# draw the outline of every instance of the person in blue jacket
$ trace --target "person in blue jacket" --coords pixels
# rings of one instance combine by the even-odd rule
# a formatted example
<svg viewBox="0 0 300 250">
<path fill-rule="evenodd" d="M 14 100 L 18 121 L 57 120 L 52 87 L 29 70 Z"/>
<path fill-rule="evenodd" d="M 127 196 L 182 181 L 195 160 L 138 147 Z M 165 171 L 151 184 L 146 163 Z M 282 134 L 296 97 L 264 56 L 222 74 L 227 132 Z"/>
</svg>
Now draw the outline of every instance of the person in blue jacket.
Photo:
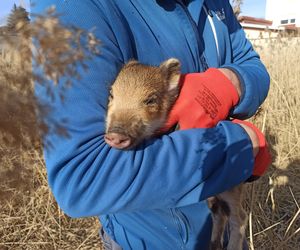
<svg viewBox="0 0 300 250">
<path fill-rule="evenodd" d="M 254 164 L 252 143 L 248 135 L 241 126 L 227 121 L 222 121 L 212 128 L 192 129 L 177 131 L 144 142 L 136 149 L 124 151 L 109 147 L 104 140 L 106 111 L 109 92 L 108 86 L 113 82 L 123 64 L 133 58 L 144 64 L 157 65 L 171 57 L 180 59 L 183 73 L 204 72 L 209 68 L 222 68 L 237 89 L 240 101 L 228 111 L 234 117 L 244 119 L 253 115 L 266 97 L 269 86 L 269 77 L 267 72 L 236 19 L 227 0 L 103 0 L 44 0 L 36 3 L 32 8 L 32 13 L 41 14 L 49 6 L 55 5 L 58 12 L 63 14 L 60 18 L 63 23 L 76 26 L 86 30 L 93 29 L 96 37 L 102 41 L 101 54 L 88 63 L 88 71 L 81 74 L 82 78 L 67 91 L 63 102 L 58 98 L 52 103 L 45 88 L 39 84 L 36 88 L 36 95 L 41 103 L 51 103 L 53 109 L 49 116 L 56 120 L 65 119 L 69 137 L 65 138 L 50 134 L 46 137 L 54 147 L 45 151 L 45 159 L 48 175 L 49 184 L 58 203 L 65 213 L 72 217 L 99 216 L 103 228 L 102 235 L 106 242 L 106 249 L 208 249 L 212 224 L 209 210 L 205 201 L 208 197 L 224 191 L 246 180 L 251 176 Z"/>
</svg>

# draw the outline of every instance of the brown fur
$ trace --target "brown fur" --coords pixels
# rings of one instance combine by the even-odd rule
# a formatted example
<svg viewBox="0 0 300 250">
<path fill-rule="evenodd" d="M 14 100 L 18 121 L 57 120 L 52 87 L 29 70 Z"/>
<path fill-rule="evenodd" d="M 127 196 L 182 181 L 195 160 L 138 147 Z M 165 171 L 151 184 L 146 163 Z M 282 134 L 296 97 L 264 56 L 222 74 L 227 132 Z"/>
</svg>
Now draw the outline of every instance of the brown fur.
<svg viewBox="0 0 300 250">
<path fill-rule="evenodd" d="M 125 148 L 130 148 L 137 145 L 140 141 L 152 136 L 157 130 L 163 126 L 168 114 L 178 95 L 178 83 L 180 75 L 180 64 L 178 60 L 174 59 L 169 59 L 158 67 L 147 66 L 141 64 L 136 61 L 131 61 L 122 68 L 118 76 L 111 89 L 111 95 L 109 99 L 106 127 L 106 134 L 109 135 L 113 133 L 115 137 L 118 135 L 122 138 L 130 138 L 130 145 Z"/>
<path fill-rule="evenodd" d="M 107 143 L 113 146 L 111 139 L 117 140 L 117 148 L 124 149 L 132 148 L 145 139 L 154 135 L 157 130 L 163 127 L 166 121 L 168 114 L 178 95 L 178 84 L 180 76 L 180 64 L 178 60 L 174 59 L 169 59 L 161 64 L 160 67 L 155 67 L 143 65 L 135 61 L 131 61 L 123 67 L 118 76 L 111 89 L 111 95 L 108 106 L 106 134 L 109 136 L 106 139 Z M 246 214 L 242 207 L 243 186 L 239 185 L 230 190 L 208 199 L 208 204 L 212 212 L 213 226 L 210 249 L 213 250 L 219 250 L 223 249 L 223 234 L 228 221 L 230 230 L 230 237 L 227 250 L 241 250 L 245 234 L 246 218 Z M 122 144 L 125 140 L 128 143 Z"/>
<path fill-rule="evenodd" d="M 242 206 L 243 196 L 243 183 L 237 186 L 214 197 L 210 197 L 207 201 L 212 213 L 213 226 L 211 240 L 210 250 L 223 250 L 223 236 L 227 222 L 229 223 L 230 237 L 226 250 L 242 250 L 243 243 L 245 236 L 245 232 L 247 220 L 247 215 Z"/>
</svg>

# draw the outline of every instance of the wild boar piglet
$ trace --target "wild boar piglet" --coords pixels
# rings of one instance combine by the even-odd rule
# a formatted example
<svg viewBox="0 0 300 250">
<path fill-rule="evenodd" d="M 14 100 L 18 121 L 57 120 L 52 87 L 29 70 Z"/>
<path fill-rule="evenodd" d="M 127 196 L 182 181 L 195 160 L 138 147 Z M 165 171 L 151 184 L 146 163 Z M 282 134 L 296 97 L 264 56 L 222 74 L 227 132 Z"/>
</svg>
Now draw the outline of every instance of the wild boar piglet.
<svg viewBox="0 0 300 250">
<path fill-rule="evenodd" d="M 150 66 L 142 64 L 136 61 L 131 61 L 122 68 L 111 88 L 108 106 L 108 110 L 106 120 L 106 130 L 105 139 L 106 143 L 115 148 L 122 149 L 129 149 L 139 144 L 141 141 L 154 135 L 158 129 L 162 128 L 166 122 L 167 116 L 179 93 L 180 63 L 177 59 L 172 58 L 165 61 L 158 67 Z"/>
<path fill-rule="evenodd" d="M 106 128 L 105 141 L 112 147 L 119 149 L 130 149 L 138 145 L 141 141 L 150 137 L 155 136 L 156 132 L 163 127 L 166 122 L 169 113 L 179 94 L 180 66 L 180 62 L 176 59 L 172 58 L 162 63 L 159 67 L 148 66 L 135 61 L 131 61 L 124 65 L 112 86 L 109 99 L 107 116 L 106 121 Z M 245 235 L 246 220 L 247 216 L 242 206 L 243 194 L 243 185 L 241 184 L 229 190 L 212 197 L 208 198 L 208 205 L 211 210 L 212 214 L 213 225 L 211 239 L 210 250 L 223 250 L 223 237 L 227 221 L 230 227 L 230 237 L 226 250 L 242 250 L 242 246 Z"/>
</svg>

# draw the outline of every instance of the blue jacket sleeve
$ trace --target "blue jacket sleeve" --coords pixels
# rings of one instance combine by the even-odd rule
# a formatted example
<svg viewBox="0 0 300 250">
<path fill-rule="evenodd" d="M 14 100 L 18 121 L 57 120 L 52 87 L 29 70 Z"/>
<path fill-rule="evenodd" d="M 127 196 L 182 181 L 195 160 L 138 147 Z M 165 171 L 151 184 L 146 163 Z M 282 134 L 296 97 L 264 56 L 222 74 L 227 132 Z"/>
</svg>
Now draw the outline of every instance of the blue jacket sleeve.
<svg viewBox="0 0 300 250">
<path fill-rule="evenodd" d="M 255 114 L 255 113 L 266 97 L 269 89 L 270 79 L 269 75 L 265 67 L 262 63 L 258 55 L 254 50 L 250 42 L 246 37 L 244 31 L 234 15 L 230 4 L 226 1 L 227 5 L 226 14 L 227 26 L 229 30 L 232 46 L 233 59 L 232 63 L 224 65 L 222 67 L 231 69 L 237 74 L 241 83 L 242 93 L 239 104 L 235 107 L 231 115 L 236 118 L 245 119 L 250 117 Z"/>
<path fill-rule="evenodd" d="M 182 206 L 194 203 L 223 191 L 245 180 L 251 175 L 253 166 L 252 146 L 248 136 L 240 126 L 229 122 L 222 122 L 217 127 L 210 129 L 199 129 L 179 131 L 142 143 L 136 150 L 122 151 L 111 148 L 104 142 L 105 117 L 108 94 L 108 87 L 116 75 L 122 62 L 122 55 L 113 33 L 101 7 L 97 5 L 100 1 L 50 1 L 46 0 L 33 6 L 33 13 L 40 13 L 48 5 L 56 3 L 58 12 L 64 13 L 61 20 L 68 24 L 73 24 L 84 29 L 89 29 L 96 27 L 94 31 L 96 35 L 102 42 L 101 55 L 88 62 L 89 71 L 82 71 L 82 78 L 66 91 L 64 101 L 57 98 L 52 102 L 43 86 L 36 86 L 36 95 L 40 102 L 52 105 L 52 110 L 48 115 L 50 120 L 65 121 L 65 128 L 68 134 L 67 138 L 51 134 L 47 135 L 47 140 L 51 143 L 52 147 L 45 150 L 45 160 L 48 174 L 49 184 L 60 207 L 69 215 L 73 217 L 80 217 L 138 210 Z"/>
</svg>

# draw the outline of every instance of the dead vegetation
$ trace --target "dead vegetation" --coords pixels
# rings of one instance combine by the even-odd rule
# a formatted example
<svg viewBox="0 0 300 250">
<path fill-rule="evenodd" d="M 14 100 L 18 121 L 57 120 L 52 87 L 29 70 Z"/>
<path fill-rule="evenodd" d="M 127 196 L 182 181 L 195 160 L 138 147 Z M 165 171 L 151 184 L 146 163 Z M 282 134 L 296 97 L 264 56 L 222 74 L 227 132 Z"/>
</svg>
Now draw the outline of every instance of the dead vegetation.
<svg viewBox="0 0 300 250">
<path fill-rule="evenodd" d="M 92 249 L 101 248 L 98 236 L 99 225 L 96 219 L 72 220 L 63 214 L 57 206 L 47 186 L 46 173 L 42 156 L 40 136 L 50 133 L 66 136 L 61 121 L 45 121 L 45 115 L 51 108 L 40 103 L 34 98 L 33 82 L 44 85 L 50 98 L 62 98 L 65 91 L 71 87 L 74 79 L 79 79 L 78 66 L 88 71 L 85 62 L 99 53 L 99 41 L 94 37 L 92 32 L 82 30 L 75 27 L 65 27 L 58 22 L 58 15 L 52 7 L 45 15 L 35 16 L 33 22 L 14 21 L 13 29 L 2 29 L 0 43 L 0 197 L 0 249 Z M 54 97 L 53 90 L 60 79 L 60 96 Z M 39 70 L 32 72 L 31 67 L 32 63 Z M 43 141 L 47 147 L 53 146 Z M 30 42 L 33 36 L 34 43 Z"/>
<path fill-rule="evenodd" d="M 0 209 L 0 250 L 13 249 L 19 250 L 23 249 L 38 250 L 42 249 L 46 250 L 53 249 L 100 249 L 100 243 L 98 235 L 99 228 L 99 224 L 96 218 L 77 220 L 69 218 L 63 214 L 56 204 L 47 184 L 45 169 L 40 150 L 31 149 L 21 151 L 7 150 L 5 157 L 2 157 L 0 162 L 1 168 L 5 167 L 10 169 L 10 171 L 6 171 L 4 176 L 1 172 L 0 191 L 1 200 Z"/>
<path fill-rule="evenodd" d="M 273 159 L 273 163 L 266 175 L 258 181 L 248 186 L 248 193 L 247 202 L 249 214 L 249 228 L 248 233 L 251 249 L 266 250 L 272 249 L 281 250 L 295 250 L 300 249 L 300 188 L 299 184 L 300 172 L 300 111 L 299 113 L 300 105 L 300 52 L 299 50 L 300 42 L 299 38 L 285 37 L 265 41 L 257 48 L 271 75 L 271 86 L 268 98 L 257 115 L 253 119 L 256 124 L 265 132 L 272 150 Z"/>
<path fill-rule="evenodd" d="M 64 135 L 62 121 L 45 121 L 46 117 L 45 113 L 50 112 L 51 108 L 37 101 L 34 96 L 33 85 L 33 81 L 37 84 L 43 85 L 51 99 L 58 98 L 63 99 L 64 93 L 72 84 L 76 78 L 77 81 L 80 77 L 78 68 L 87 70 L 86 62 L 99 53 L 99 42 L 90 31 L 84 31 L 76 27 L 65 27 L 59 23 L 59 14 L 56 13 L 55 8 L 51 8 L 43 15 L 31 15 L 34 19 L 31 23 L 21 20 L 12 27 L 15 27 L 11 32 L 10 29 L 4 30 L 1 38 L 2 46 L 4 45 L 11 56 L 5 57 L 1 56 L 0 67 L 1 67 L 0 78 L 0 138 L 4 141 L 5 145 L 14 146 L 18 145 L 27 146 L 39 140 L 38 130 L 42 132 L 42 136 L 46 133 L 52 133 Z M 56 96 L 54 89 L 59 81 L 59 94 Z M 36 119 L 36 112 L 40 115 Z M 31 65 L 37 70 L 33 71 Z"/>
<path fill-rule="evenodd" d="M 98 235 L 99 224 L 97 218 L 70 219 L 58 208 L 48 187 L 42 154 L 36 134 L 36 128 L 44 123 L 37 124 L 33 122 L 35 117 L 31 79 L 28 79 L 28 68 L 24 68 L 24 64 L 17 66 L 2 60 L 0 55 L 1 74 L 0 79 L 0 195 L 0 249 L 100 249 L 101 245 Z M 300 187 L 298 183 L 300 176 L 300 111 L 300 66 L 299 42 L 289 39 L 282 39 L 271 42 L 258 48 L 263 60 L 267 66 L 272 78 L 271 88 L 269 96 L 259 113 L 253 119 L 256 124 L 265 131 L 272 148 L 274 162 L 266 175 L 258 181 L 248 185 L 248 192 L 246 202 L 249 213 L 249 225 L 247 234 L 251 249 L 266 250 L 274 249 L 283 250 L 295 250 L 300 249 Z M 55 81 L 66 73 L 73 77 L 77 77 L 73 70 L 59 71 L 55 67 L 59 65 L 57 54 L 50 54 L 46 58 L 41 50 L 38 54 L 42 63 L 49 63 L 49 71 L 45 68 L 47 78 Z M 76 34 L 77 40 L 81 35 L 86 34 L 92 46 L 98 43 L 91 34 L 87 34 L 78 30 L 74 32 L 65 31 L 66 48 L 70 50 L 69 39 L 74 39 L 72 34 Z M 45 30 L 51 32 L 63 32 L 57 25 L 56 17 L 44 23 L 40 18 L 40 25 L 44 25 Z M 48 36 L 43 42 L 50 53 L 61 53 L 67 50 L 56 50 Z M 78 53 L 73 66 L 77 67 L 78 61 L 84 67 L 83 59 L 87 56 Z M 31 63 L 31 54 L 26 54 L 21 61 Z M 43 84 L 47 81 L 39 76 L 32 76 Z M 61 72 L 62 75 L 53 74 L 53 72 Z M 68 87 L 72 82 L 65 82 Z M 50 58 L 55 61 L 46 61 Z M 64 57 L 67 61 L 71 58 Z"/>
</svg>

